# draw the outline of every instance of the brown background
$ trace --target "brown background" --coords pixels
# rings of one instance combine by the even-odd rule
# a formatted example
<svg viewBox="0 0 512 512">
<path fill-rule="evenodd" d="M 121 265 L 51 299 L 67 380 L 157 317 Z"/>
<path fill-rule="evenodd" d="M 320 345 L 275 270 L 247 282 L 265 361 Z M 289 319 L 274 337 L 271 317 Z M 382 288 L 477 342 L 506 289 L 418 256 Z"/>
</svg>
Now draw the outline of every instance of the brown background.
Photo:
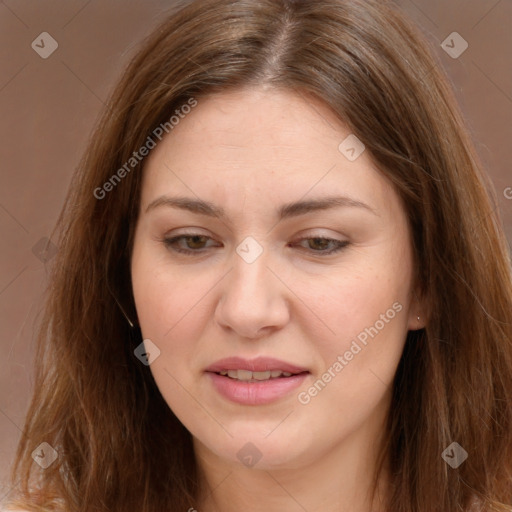
<svg viewBox="0 0 512 512">
<path fill-rule="evenodd" d="M 7 473 L 18 440 L 32 385 L 32 364 L 34 324 L 41 306 L 41 294 L 46 282 L 46 265 L 43 257 L 34 254 L 34 246 L 51 232 L 75 167 L 87 140 L 92 126 L 121 68 L 135 52 L 138 43 L 161 19 L 171 1 L 157 0 L 0 0 L 0 232 L 1 236 L 0 267 L 0 446 L 0 502 L 9 492 Z M 396 0 L 424 30 L 451 79 L 482 158 L 494 183 L 509 243 L 512 239 L 512 199 L 506 199 L 504 192 L 512 183 L 510 164 L 512 160 L 512 71 L 511 60 L 512 38 L 512 0 Z M 441 42 L 455 30 L 469 43 L 469 47 L 458 59 L 452 59 L 441 47 Z M 48 32 L 58 43 L 58 48 L 48 59 L 42 59 L 30 45 L 43 32 Z"/>
</svg>

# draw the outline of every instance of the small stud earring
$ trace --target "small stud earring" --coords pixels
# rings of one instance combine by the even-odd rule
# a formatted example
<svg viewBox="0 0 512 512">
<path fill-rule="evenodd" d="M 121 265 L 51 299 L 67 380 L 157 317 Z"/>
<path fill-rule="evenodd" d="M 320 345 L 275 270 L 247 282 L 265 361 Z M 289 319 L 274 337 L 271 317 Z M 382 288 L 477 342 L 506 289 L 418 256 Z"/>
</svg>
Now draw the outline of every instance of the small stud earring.
<svg viewBox="0 0 512 512">
<path fill-rule="evenodd" d="M 417 320 L 420 321 L 420 316 L 417 316 Z"/>
</svg>

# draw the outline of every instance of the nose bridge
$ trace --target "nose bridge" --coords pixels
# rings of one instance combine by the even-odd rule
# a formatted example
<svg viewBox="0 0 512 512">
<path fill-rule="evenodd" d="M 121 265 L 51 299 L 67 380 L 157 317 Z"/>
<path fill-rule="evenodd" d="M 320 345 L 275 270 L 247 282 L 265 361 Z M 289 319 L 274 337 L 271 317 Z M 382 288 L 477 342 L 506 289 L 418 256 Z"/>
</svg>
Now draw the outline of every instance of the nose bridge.
<svg viewBox="0 0 512 512">
<path fill-rule="evenodd" d="M 254 301 L 268 300 L 274 284 L 270 282 L 271 274 L 267 268 L 271 258 L 268 249 L 264 249 L 263 246 L 252 237 L 247 237 L 236 247 L 236 255 L 234 255 L 234 267 L 229 280 L 229 293 L 241 299 L 247 299 L 251 298 Z"/>
</svg>

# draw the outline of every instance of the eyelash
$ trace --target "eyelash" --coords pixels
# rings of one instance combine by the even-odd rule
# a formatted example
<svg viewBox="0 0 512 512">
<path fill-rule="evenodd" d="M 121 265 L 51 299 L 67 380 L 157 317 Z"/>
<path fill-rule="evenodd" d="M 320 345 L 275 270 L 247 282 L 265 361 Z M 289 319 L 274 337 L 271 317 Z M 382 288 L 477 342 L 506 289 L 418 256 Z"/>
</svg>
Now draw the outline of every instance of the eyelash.
<svg viewBox="0 0 512 512">
<path fill-rule="evenodd" d="M 198 254 L 204 252 L 206 249 L 195 250 L 179 248 L 173 245 L 180 240 L 201 237 L 209 240 L 213 240 L 210 237 L 196 233 L 185 233 L 175 237 L 161 239 L 165 246 L 176 252 L 189 255 Z M 312 250 L 313 253 L 321 256 L 334 254 L 341 251 L 350 244 L 349 242 L 325 237 L 306 237 L 298 240 L 297 242 L 301 242 L 305 240 L 320 240 L 334 243 L 338 246 L 328 251 L 318 251 Z"/>
</svg>

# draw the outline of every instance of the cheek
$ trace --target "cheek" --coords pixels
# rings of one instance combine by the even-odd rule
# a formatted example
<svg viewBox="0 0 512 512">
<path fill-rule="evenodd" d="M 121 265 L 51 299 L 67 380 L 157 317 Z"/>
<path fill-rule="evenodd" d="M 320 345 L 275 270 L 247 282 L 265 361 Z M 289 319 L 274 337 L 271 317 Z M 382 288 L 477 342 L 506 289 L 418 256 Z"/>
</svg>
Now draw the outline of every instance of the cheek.
<svg viewBox="0 0 512 512">
<path fill-rule="evenodd" d="M 131 266 L 133 291 L 138 317 L 144 336 L 163 341 L 183 322 L 193 313 L 194 305 L 199 303 L 204 291 L 200 280 L 191 278 L 186 272 L 177 267 L 171 268 L 162 258 L 150 243 L 135 244 Z"/>
<path fill-rule="evenodd" d="M 152 363 L 150 368 L 160 388 L 166 392 L 166 398 L 180 396 L 179 389 L 171 375 L 184 384 L 195 379 L 199 373 L 198 353 L 206 348 L 199 341 L 208 337 L 203 333 L 211 322 L 212 315 L 211 292 L 219 278 L 212 272 L 204 272 L 171 266 L 155 257 L 154 250 L 143 248 L 132 258 L 132 278 L 134 298 L 143 338 L 151 340 L 160 350 L 160 357 Z"/>
<path fill-rule="evenodd" d="M 349 267 L 332 274 L 327 282 L 311 281 L 309 286 L 311 302 L 307 304 L 320 316 L 323 323 L 329 327 L 328 335 L 317 336 L 311 329 L 308 335 L 320 357 L 319 372 L 316 378 L 322 380 L 315 386 L 304 389 L 303 402 L 314 401 L 313 407 L 318 413 L 335 405 L 340 410 L 353 410 L 363 414 L 376 405 L 392 382 L 402 353 L 407 332 L 409 295 L 412 264 L 407 247 L 396 243 L 383 246 L 381 251 L 374 251 L 375 257 L 359 259 Z M 402 258 L 397 258 L 397 247 L 401 252 Z M 310 329 L 305 322 L 303 329 Z"/>
<path fill-rule="evenodd" d="M 373 269 L 369 267 L 364 269 L 353 270 L 330 276 L 328 282 L 316 281 L 309 282 L 306 303 L 327 328 L 323 330 L 327 335 L 322 337 L 325 351 L 332 357 L 334 353 L 347 350 L 352 340 L 358 338 L 364 342 L 367 331 L 376 326 L 379 334 L 384 333 L 391 339 L 401 339 L 406 323 L 405 306 L 408 300 L 408 276 L 381 267 Z M 303 324 L 303 328 L 308 330 L 308 324 Z"/>
<path fill-rule="evenodd" d="M 407 331 L 406 304 L 408 289 L 399 278 L 390 280 L 388 273 L 368 271 L 357 276 L 353 274 L 332 284 L 327 293 L 315 296 L 323 319 L 335 333 L 319 337 L 310 331 L 308 337 L 319 357 L 318 372 L 297 394 L 298 413 L 307 417 L 308 428 L 324 432 L 326 438 L 333 438 L 355 431 L 370 417 L 386 408 L 386 400 L 402 353 Z"/>
</svg>

